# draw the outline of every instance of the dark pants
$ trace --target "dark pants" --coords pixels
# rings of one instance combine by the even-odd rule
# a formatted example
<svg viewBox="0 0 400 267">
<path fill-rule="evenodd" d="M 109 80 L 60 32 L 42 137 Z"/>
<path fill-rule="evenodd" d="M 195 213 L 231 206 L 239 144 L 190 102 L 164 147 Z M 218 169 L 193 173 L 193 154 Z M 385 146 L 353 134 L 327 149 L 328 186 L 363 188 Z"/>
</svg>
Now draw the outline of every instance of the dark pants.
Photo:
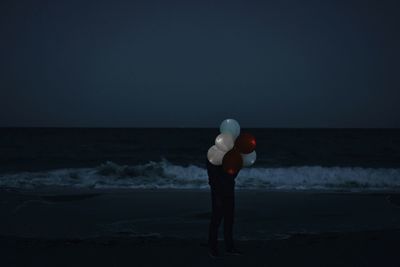
<svg viewBox="0 0 400 267">
<path fill-rule="evenodd" d="M 217 249 L 218 229 L 220 224 L 223 218 L 224 220 L 224 236 L 225 248 L 228 249 L 232 248 L 234 246 L 233 241 L 233 234 L 234 212 L 234 197 L 233 193 L 229 195 L 222 194 L 216 190 L 211 187 L 212 213 L 210 222 L 209 227 L 209 235 L 208 244 L 211 249 Z"/>
</svg>

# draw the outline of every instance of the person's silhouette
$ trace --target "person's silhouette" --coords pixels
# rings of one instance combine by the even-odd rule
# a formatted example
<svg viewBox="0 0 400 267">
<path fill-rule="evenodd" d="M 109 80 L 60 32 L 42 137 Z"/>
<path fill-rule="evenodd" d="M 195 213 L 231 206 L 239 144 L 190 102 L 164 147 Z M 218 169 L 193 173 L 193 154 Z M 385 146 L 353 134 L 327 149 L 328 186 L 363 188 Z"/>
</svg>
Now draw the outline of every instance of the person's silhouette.
<svg viewBox="0 0 400 267">
<path fill-rule="evenodd" d="M 212 208 L 212 213 L 209 228 L 208 243 L 210 256 L 215 257 L 219 256 L 218 249 L 218 228 L 223 218 L 224 220 L 224 240 L 227 253 L 237 255 L 242 254 L 234 247 L 233 234 L 234 212 L 234 195 L 235 179 L 238 173 L 231 175 L 223 171 L 222 165 L 217 166 L 210 163 L 207 158 L 207 170 L 211 192 Z"/>
</svg>

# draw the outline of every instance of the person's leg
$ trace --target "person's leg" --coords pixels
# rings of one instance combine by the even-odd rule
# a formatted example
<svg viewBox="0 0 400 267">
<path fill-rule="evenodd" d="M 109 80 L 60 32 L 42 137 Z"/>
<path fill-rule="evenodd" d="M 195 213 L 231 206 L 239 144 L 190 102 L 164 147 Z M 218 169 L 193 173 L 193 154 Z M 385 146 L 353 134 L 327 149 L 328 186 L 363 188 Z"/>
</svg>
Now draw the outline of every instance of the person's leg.
<svg viewBox="0 0 400 267">
<path fill-rule="evenodd" d="M 211 192 L 212 208 L 212 212 L 211 219 L 209 225 L 209 233 L 208 244 L 210 249 L 214 249 L 215 250 L 217 249 L 218 239 L 218 229 L 222 219 L 223 215 L 223 205 L 221 196 L 214 190 L 212 188 Z"/>
<path fill-rule="evenodd" d="M 234 196 L 227 196 L 225 197 L 224 198 L 224 227 L 224 238 L 225 246 L 226 250 L 230 250 L 234 247 L 233 234 L 234 213 Z"/>
</svg>

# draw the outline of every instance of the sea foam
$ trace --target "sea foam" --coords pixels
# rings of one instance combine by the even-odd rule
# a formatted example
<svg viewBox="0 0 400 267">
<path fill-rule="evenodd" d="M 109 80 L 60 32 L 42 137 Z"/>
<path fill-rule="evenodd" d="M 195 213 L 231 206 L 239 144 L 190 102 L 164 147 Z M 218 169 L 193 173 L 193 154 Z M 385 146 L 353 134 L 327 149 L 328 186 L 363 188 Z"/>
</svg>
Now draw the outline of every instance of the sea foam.
<svg viewBox="0 0 400 267">
<path fill-rule="evenodd" d="M 0 175 L 0 187 L 32 189 L 49 186 L 61 186 L 81 188 L 111 188 L 180 189 L 208 189 L 208 172 L 204 168 L 194 165 L 184 166 L 171 164 L 168 160 L 164 159 L 158 162 L 151 161 L 142 165 L 121 165 L 111 162 L 107 162 L 94 168 L 80 168 L 64 169 L 36 172 L 25 172 Z M 400 169 L 378 168 L 342 167 L 302 166 L 279 168 L 259 168 L 255 166 L 242 169 L 236 179 L 236 189 L 291 190 L 342 190 L 347 191 L 382 190 L 400 191 Z"/>
</svg>

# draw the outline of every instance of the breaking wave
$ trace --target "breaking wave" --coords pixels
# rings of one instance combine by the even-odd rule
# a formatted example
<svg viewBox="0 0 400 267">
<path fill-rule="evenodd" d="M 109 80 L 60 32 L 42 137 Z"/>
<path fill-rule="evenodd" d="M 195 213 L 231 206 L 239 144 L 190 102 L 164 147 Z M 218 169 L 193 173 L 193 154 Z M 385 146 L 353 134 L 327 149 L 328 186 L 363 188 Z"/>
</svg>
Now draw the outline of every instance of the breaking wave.
<svg viewBox="0 0 400 267">
<path fill-rule="evenodd" d="M 185 166 L 175 165 L 164 159 L 159 162 L 151 161 L 147 164 L 131 166 L 125 165 L 119 165 L 112 162 L 107 162 L 95 168 L 83 168 L 63 169 L 40 172 L 26 172 L 0 175 L 0 187 L 32 189 L 49 186 L 60 186 L 82 188 L 108 188 L 179 189 L 208 189 L 208 177 L 205 168 L 193 165 Z M 343 167 L 300 166 L 302 167 L 271 168 L 260 168 L 254 167 L 242 169 L 236 179 L 236 189 L 292 190 L 354 190 L 358 191 L 369 190 L 400 190 L 400 169 L 375 168 Z"/>
</svg>

